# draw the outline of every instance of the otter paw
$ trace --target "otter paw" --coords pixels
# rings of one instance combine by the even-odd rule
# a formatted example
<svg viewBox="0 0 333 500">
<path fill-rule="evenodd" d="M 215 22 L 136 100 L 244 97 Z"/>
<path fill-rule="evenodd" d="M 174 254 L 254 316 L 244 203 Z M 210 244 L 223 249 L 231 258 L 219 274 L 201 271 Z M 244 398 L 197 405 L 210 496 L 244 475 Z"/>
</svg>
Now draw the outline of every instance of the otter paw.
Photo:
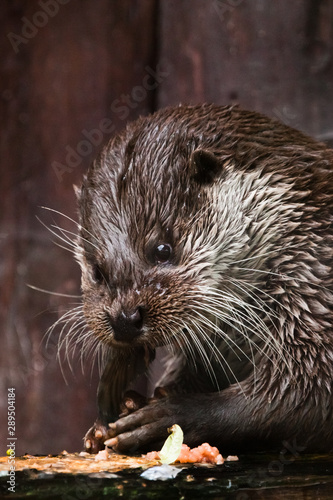
<svg viewBox="0 0 333 500">
<path fill-rule="evenodd" d="M 95 421 L 95 424 L 89 429 L 84 438 L 84 446 L 86 452 L 94 454 L 100 451 L 105 449 L 104 441 L 105 441 L 110 437 L 109 433 L 109 429 L 105 426 Z"/>
<path fill-rule="evenodd" d="M 110 425 L 110 438 L 104 443 L 118 453 L 134 453 L 147 451 L 160 446 L 164 442 L 168 435 L 167 429 L 177 422 L 185 430 L 187 419 L 191 420 L 189 412 L 185 410 L 185 415 L 183 412 L 182 400 L 172 400 L 166 396 L 161 399 L 151 399 L 148 405 L 118 420 Z"/>
<path fill-rule="evenodd" d="M 209 442 L 214 435 L 214 429 L 212 429 L 212 409 L 214 410 L 214 405 L 219 404 L 215 393 L 209 394 L 196 394 L 164 396 L 164 392 L 158 395 L 162 398 L 151 398 L 146 406 L 124 417 L 109 425 L 109 439 L 104 443 L 118 453 L 137 453 L 159 448 L 168 436 L 168 430 L 172 425 L 177 424 L 182 428 L 184 435 L 184 442 L 189 446 L 193 447 L 205 441 Z"/>
</svg>

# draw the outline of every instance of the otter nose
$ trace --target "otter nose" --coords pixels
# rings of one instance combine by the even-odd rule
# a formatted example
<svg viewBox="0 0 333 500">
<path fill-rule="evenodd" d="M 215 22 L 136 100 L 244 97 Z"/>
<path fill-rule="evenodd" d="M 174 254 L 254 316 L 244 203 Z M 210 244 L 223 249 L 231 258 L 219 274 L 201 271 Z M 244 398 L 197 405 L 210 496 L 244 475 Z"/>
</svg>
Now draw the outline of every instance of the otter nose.
<svg viewBox="0 0 333 500">
<path fill-rule="evenodd" d="M 141 334 L 143 330 L 144 318 L 144 313 L 143 308 L 139 306 L 139 307 L 128 311 L 124 310 L 121 311 L 116 318 L 110 318 L 110 322 L 114 332 L 114 336 L 115 340 L 122 341 L 130 341 L 137 337 Z"/>
</svg>

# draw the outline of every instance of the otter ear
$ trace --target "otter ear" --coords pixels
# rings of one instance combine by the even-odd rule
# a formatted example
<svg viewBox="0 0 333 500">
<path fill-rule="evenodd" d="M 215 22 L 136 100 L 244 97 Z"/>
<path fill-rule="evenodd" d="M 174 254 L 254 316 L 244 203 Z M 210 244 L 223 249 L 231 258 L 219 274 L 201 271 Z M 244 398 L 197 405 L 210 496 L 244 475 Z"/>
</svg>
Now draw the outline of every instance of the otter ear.
<svg viewBox="0 0 333 500">
<path fill-rule="evenodd" d="M 221 163 L 217 157 L 212 153 L 206 150 L 197 149 L 193 152 L 191 156 L 190 161 L 191 174 L 195 181 L 201 184 L 205 185 L 212 184 L 216 177 L 221 173 L 222 167 Z"/>
</svg>

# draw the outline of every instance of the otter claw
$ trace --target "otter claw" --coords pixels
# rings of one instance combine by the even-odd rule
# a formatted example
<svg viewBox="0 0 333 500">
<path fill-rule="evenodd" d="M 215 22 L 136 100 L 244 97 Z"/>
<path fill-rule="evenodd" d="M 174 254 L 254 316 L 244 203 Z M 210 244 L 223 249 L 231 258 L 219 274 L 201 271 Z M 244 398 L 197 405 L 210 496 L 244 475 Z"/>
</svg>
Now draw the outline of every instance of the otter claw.
<svg viewBox="0 0 333 500">
<path fill-rule="evenodd" d="M 84 443 L 85 451 L 89 453 L 93 454 L 97 453 L 105 448 L 104 441 L 108 439 L 110 436 L 108 432 L 108 428 L 99 423 L 95 423 L 94 426 L 89 429 L 84 438 Z"/>
</svg>

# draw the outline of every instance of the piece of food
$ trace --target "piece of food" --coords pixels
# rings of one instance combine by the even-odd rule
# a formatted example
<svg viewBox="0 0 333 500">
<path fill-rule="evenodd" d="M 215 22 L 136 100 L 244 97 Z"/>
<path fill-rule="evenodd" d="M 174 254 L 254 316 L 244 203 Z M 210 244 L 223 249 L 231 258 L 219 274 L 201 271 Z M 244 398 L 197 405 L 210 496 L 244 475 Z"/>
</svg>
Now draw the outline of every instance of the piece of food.
<svg viewBox="0 0 333 500">
<path fill-rule="evenodd" d="M 209 445 L 208 443 L 204 443 L 199 446 L 195 448 L 191 449 L 186 445 L 183 445 L 178 461 L 181 463 L 209 463 L 219 465 L 224 463 L 224 460 L 218 449 Z"/>
<path fill-rule="evenodd" d="M 107 460 L 109 458 L 109 454 L 107 448 L 103 449 L 105 450 L 100 450 L 95 456 L 95 460 Z"/>
<path fill-rule="evenodd" d="M 224 460 L 218 449 L 209 445 L 208 443 L 204 443 L 196 448 L 190 449 L 187 445 L 183 444 L 181 447 L 180 453 L 174 462 L 185 463 L 206 463 L 218 465 L 223 464 Z M 149 460 L 160 460 L 160 452 L 152 451 L 144 456 Z"/>
<path fill-rule="evenodd" d="M 165 442 L 162 448 L 159 453 L 159 458 L 162 464 L 171 464 L 177 460 L 181 452 L 183 440 L 183 432 L 179 425 L 175 424 L 169 430 L 171 433 Z"/>
</svg>

